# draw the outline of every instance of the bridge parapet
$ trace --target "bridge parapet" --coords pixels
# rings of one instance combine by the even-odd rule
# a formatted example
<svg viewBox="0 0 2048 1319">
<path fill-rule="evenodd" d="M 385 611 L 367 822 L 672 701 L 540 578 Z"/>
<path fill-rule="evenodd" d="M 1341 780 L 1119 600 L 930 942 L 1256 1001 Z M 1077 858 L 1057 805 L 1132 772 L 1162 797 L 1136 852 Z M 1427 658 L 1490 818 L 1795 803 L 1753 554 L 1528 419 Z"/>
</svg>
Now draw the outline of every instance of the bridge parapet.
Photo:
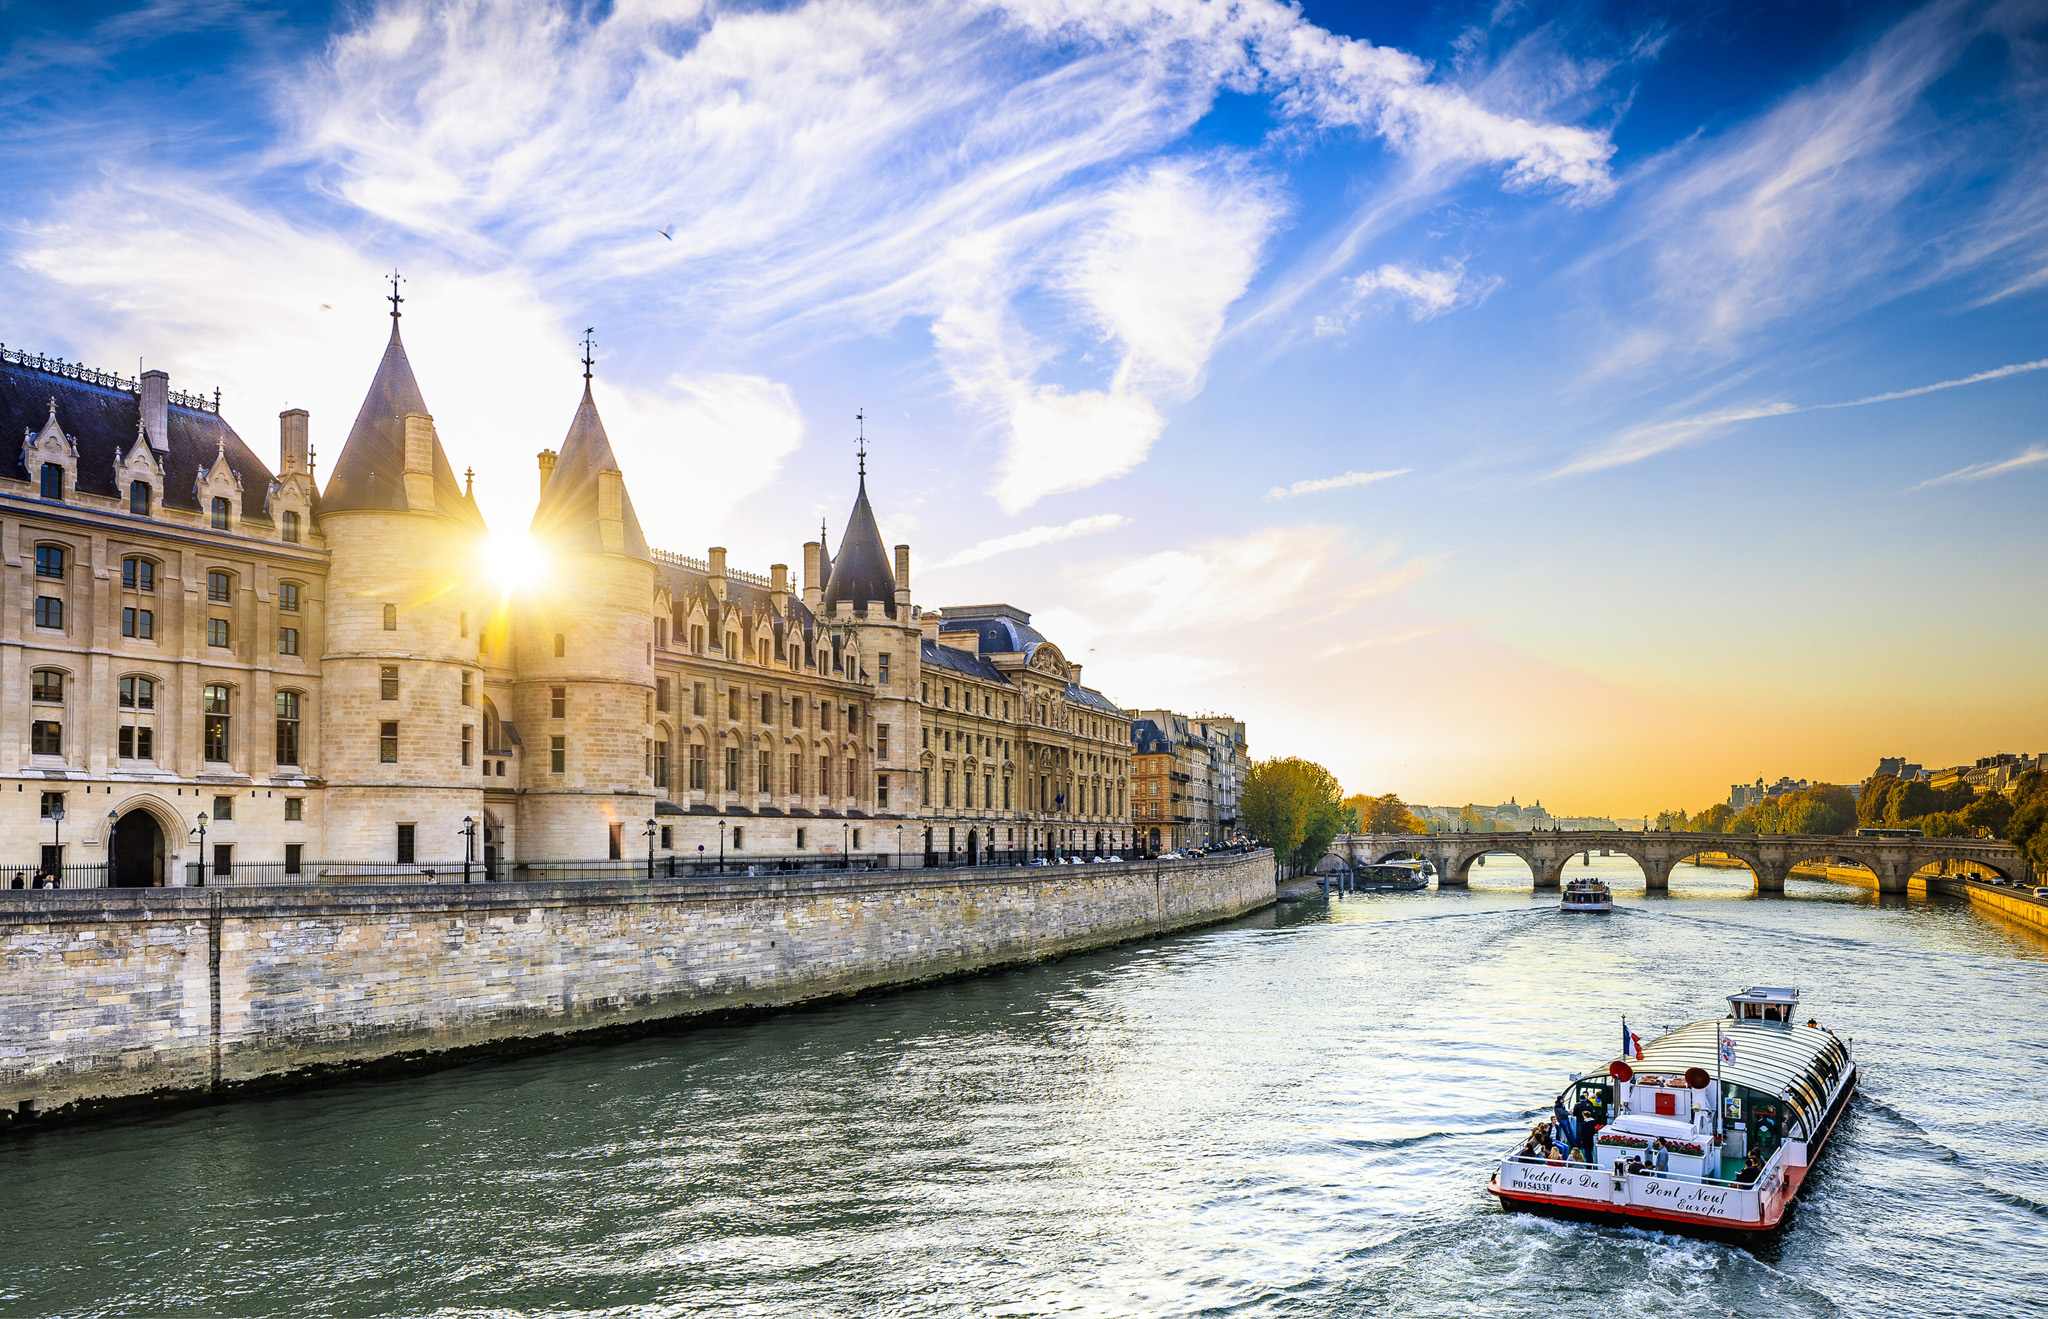
<svg viewBox="0 0 2048 1319">
<path fill-rule="evenodd" d="M 1967 838 L 1883 838 L 1854 835 L 1706 834 L 1672 831 L 1599 830 L 1468 833 L 1341 835 L 1331 849 L 1357 863 L 1372 863 L 1405 854 L 1433 862 L 1442 888 L 1466 885 L 1473 861 L 1490 852 L 1512 853 L 1528 864 L 1538 889 L 1558 887 L 1563 867 L 1573 855 L 1596 848 L 1629 856 L 1642 869 L 1649 890 L 1666 891 L 1673 865 L 1704 852 L 1721 853 L 1741 862 L 1752 872 L 1758 892 L 1782 892 L 1788 872 L 1800 863 L 1841 859 L 1866 867 L 1876 876 L 1879 892 L 1904 893 L 1912 877 L 1931 866 L 1974 864 L 2021 883 L 2033 883 L 2033 870 L 2019 850 L 2004 840 Z"/>
</svg>

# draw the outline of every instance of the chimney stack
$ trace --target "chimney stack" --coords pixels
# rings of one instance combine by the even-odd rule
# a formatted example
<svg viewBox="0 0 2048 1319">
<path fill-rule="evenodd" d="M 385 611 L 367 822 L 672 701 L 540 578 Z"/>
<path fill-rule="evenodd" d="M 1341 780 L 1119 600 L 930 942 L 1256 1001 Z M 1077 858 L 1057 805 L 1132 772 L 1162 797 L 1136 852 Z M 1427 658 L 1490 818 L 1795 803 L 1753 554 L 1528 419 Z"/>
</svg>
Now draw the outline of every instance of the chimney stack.
<svg viewBox="0 0 2048 1319">
<path fill-rule="evenodd" d="M 771 606 L 776 617 L 783 617 L 786 613 L 789 595 L 788 568 L 787 564 L 776 564 L 771 566 Z"/>
<path fill-rule="evenodd" d="M 143 373 L 140 380 L 140 405 L 142 424 L 153 450 L 163 454 L 168 448 L 168 373 L 161 370 L 152 370 Z"/>
<path fill-rule="evenodd" d="M 541 450 L 538 455 L 538 460 L 541 490 L 544 491 L 558 459 L 558 453 L 553 450 Z"/>
<path fill-rule="evenodd" d="M 624 504 L 624 491 L 622 474 L 616 469 L 604 469 L 597 474 L 598 490 L 598 523 L 601 548 L 607 553 L 625 553 L 625 544 L 623 514 Z"/>
<path fill-rule="evenodd" d="M 803 603 L 812 614 L 816 615 L 821 607 L 823 584 L 821 580 L 823 547 L 821 542 L 806 542 L 804 549 Z"/>
<path fill-rule="evenodd" d="M 309 471 L 309 415 L 306 410 L 295 408 L 280 412 L 281 444 L 280 475 L 290 475 Z"/>
<path fill-rule="evenodd" d="M 708 551 L 708 575 L 710 588 L 716 598 L 722 603 L 728 599 L 727 580 L 726 547 L 710 547 Z"/>
<path fill-rule="evenodd" d="M 427 414 L 408 413 L 405 420 L 404 480 L 408 507 L 411 511 L 432 512 L 435 508 L 432 458 L 434 443 L 434 431 L 431 417 Z"/>
<path fill-rule="evenodd" d="M 900 611 L 907 610 L 911 604 L 910 583 L 910 545 L 900 544 L 894 547 L 895 561 L 895 603 Z"/>
</svg>

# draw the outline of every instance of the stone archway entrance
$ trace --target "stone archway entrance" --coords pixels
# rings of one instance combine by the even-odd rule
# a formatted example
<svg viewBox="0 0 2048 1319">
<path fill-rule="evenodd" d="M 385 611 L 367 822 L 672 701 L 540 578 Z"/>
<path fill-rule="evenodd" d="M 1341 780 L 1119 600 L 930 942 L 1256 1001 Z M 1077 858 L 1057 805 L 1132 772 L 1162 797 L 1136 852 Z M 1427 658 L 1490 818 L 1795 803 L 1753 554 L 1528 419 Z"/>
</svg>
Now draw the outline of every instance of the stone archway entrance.
<svg viewBox="0 0 2048 1319">
<path fill-rule="evenodd" d="M 163 887 L 166 850 L 164 834 L 157 820 L 149 810 L 137 808 L 120 817 L 111 831 L 109 854 L 113 865 L 112 885 L 118 887 Z"/>
</svg>

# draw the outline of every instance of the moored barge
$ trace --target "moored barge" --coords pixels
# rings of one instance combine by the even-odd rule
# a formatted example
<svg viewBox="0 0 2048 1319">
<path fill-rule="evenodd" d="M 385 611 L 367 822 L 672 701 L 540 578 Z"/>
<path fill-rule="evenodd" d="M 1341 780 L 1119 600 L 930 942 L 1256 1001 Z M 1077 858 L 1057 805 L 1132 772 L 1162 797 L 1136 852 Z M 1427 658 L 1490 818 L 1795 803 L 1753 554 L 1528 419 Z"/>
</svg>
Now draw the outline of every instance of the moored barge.
<svg viewBox="0 0 2048 1319">
<path fill-rule="evenodd" d="M 1502 1160 L 1487 1187 L 1509 1209 L 1748 1242 L 1782 1227 L 1808 1175 L 1849 1104 L 1859 1076 L 1848 1044 L 1810 1019 L 1799 1024 L 1797 989 L 1757 987 L 1729 997 L 1730 1017 L 1691 1023 L 1643 1043 L 1623 1026 L 1625 1052 L 1604 1069 L 1575 1079 L 1554 1105 L 1553 1143 L 1544 1148 L 1541 1126 L 1524 1147 Z"/>
</svg>

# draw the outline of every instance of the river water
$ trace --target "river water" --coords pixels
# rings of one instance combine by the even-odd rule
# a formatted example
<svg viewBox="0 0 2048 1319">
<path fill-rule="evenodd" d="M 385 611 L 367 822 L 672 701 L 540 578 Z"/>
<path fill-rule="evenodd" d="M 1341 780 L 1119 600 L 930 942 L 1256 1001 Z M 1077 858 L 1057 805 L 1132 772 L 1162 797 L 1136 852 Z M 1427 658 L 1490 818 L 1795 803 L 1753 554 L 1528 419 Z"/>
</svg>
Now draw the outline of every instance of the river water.
<svg viewBox="0 0 2048 1319">
<path fill-rule="evenodd" d="M 1561 916 L 1516 863 L 1495 857 L 1470 890 L 1293 903 L 1234 925 L 1031 968 L 773 1018 L 0 1139 L 0 1315 L 1555 1315 L 2037 1315 L 2048 1284 L 2048 942 L 1969 908 L 1794 878 L 1782 900 L 1752 898 L 1746 873 L 1679 868 L 1669 897 L 1647 898 L 1631 862 L 1609 861 L 1621 904 L 1609 917 Z M 1502 1213 L 1482 1190 L 1489 1161 L 1520 1137 L 1569 1073 L 1612 1057 L 1623 1011 L 1639 1029 L 1718 1014 L 1720 994 L 1749 983 L 1796 983 L 1810 1012 L 1855 1041 L 1866 1084 L 1783 1237 L 1760 1251 Z"/>
</svg>

